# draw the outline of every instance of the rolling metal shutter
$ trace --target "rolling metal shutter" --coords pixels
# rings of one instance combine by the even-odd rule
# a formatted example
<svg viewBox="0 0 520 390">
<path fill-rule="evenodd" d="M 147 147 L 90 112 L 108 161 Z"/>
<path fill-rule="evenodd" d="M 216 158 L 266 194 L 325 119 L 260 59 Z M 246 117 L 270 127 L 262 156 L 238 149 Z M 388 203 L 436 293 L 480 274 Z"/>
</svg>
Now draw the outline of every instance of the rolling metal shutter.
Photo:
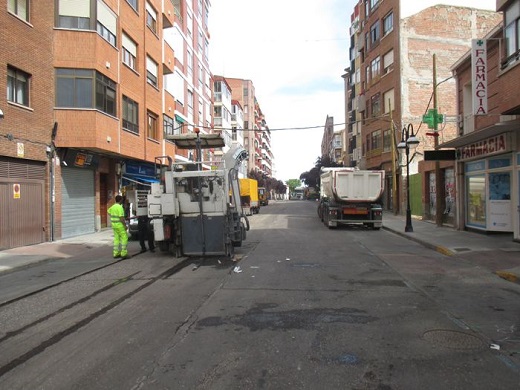
<svg viewBox="0 0 520 390">
<path fill-rule="evenodd" d="M 71 237 L 95 232 L 95 200 L 94 171 L 89 169 L 79 169 L 62 167 L 62 238 Z"/>
<path fill-rule="evenodd" d="M 0 250 L 45 242 L 45 196 L 44 191 L 45 163 L 41 162 L 5 157 L 1 156 L 0 161 Z M 15 197 L 15 187 L 18 191 Z"/>
</svg>

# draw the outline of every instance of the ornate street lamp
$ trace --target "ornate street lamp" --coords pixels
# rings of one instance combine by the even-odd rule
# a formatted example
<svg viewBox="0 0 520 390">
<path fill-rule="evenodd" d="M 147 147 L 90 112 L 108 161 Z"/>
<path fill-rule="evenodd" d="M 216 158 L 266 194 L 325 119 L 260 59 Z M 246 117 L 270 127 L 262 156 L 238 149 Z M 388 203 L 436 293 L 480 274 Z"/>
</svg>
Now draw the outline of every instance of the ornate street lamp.
<svg viewBox="0 0 520 390">
<path fill-rule="evenodd" d="M 413 126 L 412 124 L 408 124 L 408 126 L 403 127 L 401 140 L 397 147 L 401 152 L 404 149 L 406 153 L 406 175 L 407 197 L 406 221 L 405 232 L 413 232 L 412 222 L 411 218 L 410 195 L 409 173 L 409 169 L 410 159 L 409 160 L 410 150 L 414 150 L 420 142 L 414 133 Z"/>
</svg>

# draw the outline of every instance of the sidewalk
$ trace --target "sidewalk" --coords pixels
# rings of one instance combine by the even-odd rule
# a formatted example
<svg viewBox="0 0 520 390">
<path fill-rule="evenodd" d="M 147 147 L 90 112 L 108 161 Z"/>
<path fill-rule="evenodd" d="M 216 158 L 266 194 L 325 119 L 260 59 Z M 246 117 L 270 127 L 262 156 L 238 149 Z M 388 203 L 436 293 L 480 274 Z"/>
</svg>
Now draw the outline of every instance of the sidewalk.
<svg viewBox="0 0 520 390">
<path fill-rule="evenodd" d="M 435 223 L 416 219 L 412 220 L 413 232 L 405 233 L 405 217 L 400 215 L 395 216 L 390 213 L 385 213 L 383 220 L 383 228 L 419 243 L 426 247 L 455 258 L 462 258 L 472 262 L 510 281 L 520 283 L 520 243 L 513 241 L 512 234 L 485 234 L 463 231 L 458 231 L 448 226 L 437 227 Z M 62 240 L 0 251 L 0 274 L 12 271 L 21 267 L 27 267 L 39 262 L 54 259 L 64 259 L 82 255 L 92 249 L 106 246 L 106 258 L 111 260 L 112 229 L 103 229 L 102 231 Z M 139 241 L 129 241 L 128 249 L 131 254 L 139 252 Z"/>
<path fill-rule="evenodd" d="M 413 232 L 405 233 L 406 217 L 387 213 L 383 218 L 383 228 L 397 234 L 419 243 L 426 247 L 437 251 L 447 256 L 466 259 L 509 281 L 520 283 L 520 243 L 513 241 L 513 233 L 490 233 L 490 234 L 456 230 L 448 226 L 439 227 L 433 222 L 412 218 Z"/>
<path fill-rule="evenodd" d="M 14 248 L 0 251 L 0 275 L 25 267 L 29 267 L 37 263 L 57 259 L 64 259 L 82 256 L 88 252 L 96 248 L 106 247 L 106 256 L 107 260 L 112 260 L 112 250 L 113 234 L 111 228 L 107 228 L 97 232 L 60 240 L 33 245 Z M 128 247 L 129 254 L 133 254 L 139 252 L 140 247 L 138 241 L 133 241 L 129 240 Z"/>
</svg>

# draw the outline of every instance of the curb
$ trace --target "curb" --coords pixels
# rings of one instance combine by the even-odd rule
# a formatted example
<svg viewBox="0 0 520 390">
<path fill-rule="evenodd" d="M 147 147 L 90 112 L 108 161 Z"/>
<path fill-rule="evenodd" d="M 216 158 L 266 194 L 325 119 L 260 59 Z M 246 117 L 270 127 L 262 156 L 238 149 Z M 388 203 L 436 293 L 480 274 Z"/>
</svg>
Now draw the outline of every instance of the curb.
<svg viewBox="0 0 520 390">
<path fill-rule="evenodd" d="M 518 275 L 515 274 L 507 271 L 496 271 L 495 274 L 501 278 L 514 283 L 520 284 L 520 281 Z"/>
<path fill-rule="evenodd" d="M 454 252 L 445 247 L 429 243 L 425 241 L 412 236 L 406 233 L 401 232 L 384 225 L 383 224 L 383 229 L 387 230 L 402 237 L 403 237 L 420 244 L 428 248 L 436 251 L 446 256 L 454 256 L 455 254 Z"/>
</svg>

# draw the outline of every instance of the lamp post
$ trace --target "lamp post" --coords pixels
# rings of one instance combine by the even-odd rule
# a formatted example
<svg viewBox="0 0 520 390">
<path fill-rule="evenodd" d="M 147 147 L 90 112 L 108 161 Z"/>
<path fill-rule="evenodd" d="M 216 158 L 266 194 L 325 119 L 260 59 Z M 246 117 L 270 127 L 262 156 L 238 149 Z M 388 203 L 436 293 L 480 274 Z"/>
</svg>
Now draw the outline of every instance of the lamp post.
<svg viewBox="0 0 520 390">
<path fill-rule="evenodd" d="M 414 133 L 413 126 L 412 124 L 408 124 L 408 126 L 403 127 L 401 136 L 401 140 L 397 147 L 401 152 L 404 148 L 406 155 L 406 175 L 407 197 L 406 221 L 405 232 L 413 232 L 412 222 L 411 218 L 410 195 L 409 172 L 409 167 L 410 161 L 409 157 L 410 153 L 410 149 L 414 150 L 420 142 Z"/>
</svg>

